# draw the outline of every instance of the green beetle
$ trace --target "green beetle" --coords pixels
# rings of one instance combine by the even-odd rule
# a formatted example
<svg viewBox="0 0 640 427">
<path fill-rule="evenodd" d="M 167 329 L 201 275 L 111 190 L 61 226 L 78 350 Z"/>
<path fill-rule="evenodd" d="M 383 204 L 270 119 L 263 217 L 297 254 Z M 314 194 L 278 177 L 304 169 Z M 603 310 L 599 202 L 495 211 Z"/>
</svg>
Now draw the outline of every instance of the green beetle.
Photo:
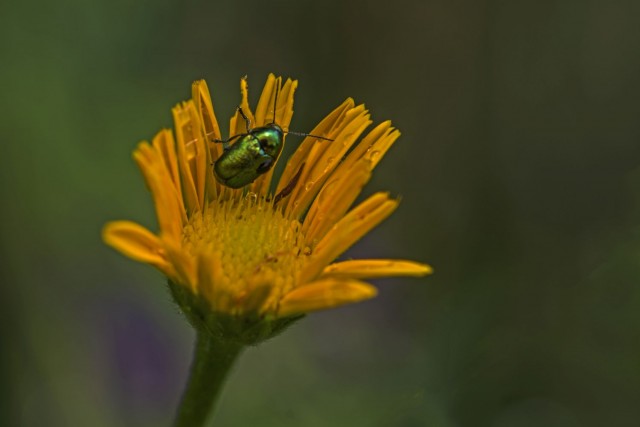
<svg viewBox="0 0 640 427">
<path fill-rule="evenodd" d="M 225 144 L 223 153 L 214 164 L 214 171 L 216 179 L 224 185 L 235 189 L 243 187 L 251 183 L 261 175 L 270 170 L 280 156 L 283 146 L 284 131 L 278 124 L 272 123 L 254 129 L 250 129 L 250 122 L 239 108 L 240 113 L 247 122 L 247 133 L 236 135 L 226 141 L 217 141 Z M 227 144 L 233 139 L 239 139 L 232 145 Z"/>
<path fill-rule="evenodd" d="M 324 137 L 289 131 L 285 132 L 275 121 L 275 104 L 274 107 L 274 121 L 266 125 L 252 129 L 250 120 L 238 106 L 238 111 L 246 122 L 247 133 L 235 135 L 226 140 L 213 140 L 223 144 L 224 152 L 213 165 L 214 173 L 217 180 L 225 186 L 236 189 L 241 188 L 253 182 L 261 175 L 267 172 L 274 166 L 282 151 L 284 135 L 288 133 L 301 136 L 309 136 L 324 140 L 333 141 Z M 228 144 L 234 139 L 239 139 L 232 145 Z"/>
</svg>

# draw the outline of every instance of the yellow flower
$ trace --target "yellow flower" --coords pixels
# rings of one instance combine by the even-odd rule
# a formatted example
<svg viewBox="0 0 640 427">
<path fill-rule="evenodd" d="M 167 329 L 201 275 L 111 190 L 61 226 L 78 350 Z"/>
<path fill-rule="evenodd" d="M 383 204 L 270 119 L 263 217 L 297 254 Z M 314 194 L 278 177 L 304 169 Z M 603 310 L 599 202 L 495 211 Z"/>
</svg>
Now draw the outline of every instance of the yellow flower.
<svg viewBox="0 0 640 427">
<path fill-rule="evenodd" d="M 333 140 L 306 137 L 287 163 L 274 192 L 270 191 L 273 169 L 243 189 L 234 190 L 218 183 L 211 167 L 223 152 L 222 144 L 213 141 L 222 139 L 206 83 L 199 80 L 192 85 L 192 99 L 173 108 L 175 133 L 166 129 L 159 132 L 151 143 L 141 142 L 133 155 L 153 196 L 160 231 L 156 234 L 133 222 L 117 221 L 107 224 L 103 231 L 104 241 L 130 258 L 153 265 L 184 290 L 207 303 L 213 312 L 231 316 L 254 315 L 275 319 L 288 317 L 368 299 L 376 295 L 376 288 L 361 280 L 389 276 L 422 276 L 432 272 L 429 266 L 405 260 L 353 260 L 331 263 L 395 210 L 399 202 L 385 193 L 376 193 L 349 211 L 350 207 L 369 179 L 374 168 L 400 134 L 388 121 L 379 124 L 358 142 L 365 129 L 372 123 L 366 109 L 349 98 L 316 126 L 310 133 Z M 270 123 L 274 119 L 273 104 L 277 93 L 275 122 L 287 130 L 293 114 L 293 98 L 298 82 L 269 75 L 256 109 L 252 112 L 248 104 L 246 79 L 241 80 L 242 108 L 255 128 Z M 245 133 L 247 124 L 237 112 L 230 122 L 230 136 Z"/>
</svg>

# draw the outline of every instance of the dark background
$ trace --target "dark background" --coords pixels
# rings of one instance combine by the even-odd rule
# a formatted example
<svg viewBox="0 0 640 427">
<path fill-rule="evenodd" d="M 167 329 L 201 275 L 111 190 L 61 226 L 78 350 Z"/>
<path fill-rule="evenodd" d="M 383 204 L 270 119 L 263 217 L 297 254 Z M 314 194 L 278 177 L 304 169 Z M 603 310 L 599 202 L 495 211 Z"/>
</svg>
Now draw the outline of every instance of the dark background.
<svg viewBox="0 0 640 427">
<path fill-rule="evenodd" d="M 270 2 L 88 1 L 42 1 L 0 4 L 0 229 L 0 426 L 169 426 L 187 373 L 193 335 L 170 300 L 161 274 L 116 253 L 102 244 L 99 230 L 108 219 L 131 219 L 156 229 L 152 203 L 130 155 L 137 142 L 171 124 L 170 107 L 190 96 L 190 83 L 206 77 L 223 127 L 239 101 L 239 78 L 248 73 L 254 102 L 269 71 L 300 79 L 292 130 L 306 131 L 349 95 L 368 106 L 377 122 L 391 118 L 404 134 L 382 163 L 365 193 L 386 189 L 403 198 L 400 210 L 348 253 L 352 257 L 408 257 L 433 264 L 436 274 L 426 279 L 379 280 L 380 296 L 373 301 L 310 316 L 282 336 L 246 352 L 232 374 L 218 410 L 219 426 L 495 426 L 636 426 L 640 417 L 640 242 L 638 197 L 640 193 L 640 3 L 635 0 L 497 1 L 274 1 Z"/>
</svg>

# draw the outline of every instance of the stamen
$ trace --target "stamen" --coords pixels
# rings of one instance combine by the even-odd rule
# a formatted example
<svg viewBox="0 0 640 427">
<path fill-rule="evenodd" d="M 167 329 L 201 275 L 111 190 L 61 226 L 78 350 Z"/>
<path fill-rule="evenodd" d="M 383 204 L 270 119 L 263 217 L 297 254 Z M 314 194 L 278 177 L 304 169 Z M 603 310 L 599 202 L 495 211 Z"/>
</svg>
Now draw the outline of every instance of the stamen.
<svg viewBox="0 0 640 427">
<path fill-rule="evenodd" d="M 242 200 L 213 201 L 204 212 L 195 212 L 183 230 L 183 247 L 195 258 L 200 253 L 213 254 L 223 268 L 216 275 L 222 283 L 215 283 L 215 293 L 221 292 L 236 300 L 238 310 L 242 311 L 242 299 L 256 287 L 268 284 L 271 289 L 270 297 L 266 301 L 264 309 L 272 308 L 283 295 L 295 286 L 300 273 L 309 259 L 300 222 L 284 216 L 281 209 L 274 208 L 273 203 L 257 196 L 253 193 L 248 193 Z"/>
</svg>

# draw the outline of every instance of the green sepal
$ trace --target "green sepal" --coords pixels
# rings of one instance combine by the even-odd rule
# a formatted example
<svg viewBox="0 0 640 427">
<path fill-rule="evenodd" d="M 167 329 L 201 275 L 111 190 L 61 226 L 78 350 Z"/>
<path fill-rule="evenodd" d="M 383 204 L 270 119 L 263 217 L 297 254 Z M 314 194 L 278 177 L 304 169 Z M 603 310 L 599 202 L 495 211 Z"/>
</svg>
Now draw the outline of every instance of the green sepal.
<svg viewBox="0 0 640 427">
<path fill-rule="evenodd" d="M 298 320 L 304 317 L 304 315 L 298 315 L 279 318 L 272 316 L 255 313 L 245 313 L 241 315 L 231 315 L 226 313 L 218 312 L 211 308 L 209 302 L 204 298 L 194 294 L 185 287 L 168 280 L 169 288 L 175 301 L 191 325 L 200 333 L 206 333 L 216 339 L 232 342 L 246 346 L 256 345 L 281 333 Z"/>
</svg>

